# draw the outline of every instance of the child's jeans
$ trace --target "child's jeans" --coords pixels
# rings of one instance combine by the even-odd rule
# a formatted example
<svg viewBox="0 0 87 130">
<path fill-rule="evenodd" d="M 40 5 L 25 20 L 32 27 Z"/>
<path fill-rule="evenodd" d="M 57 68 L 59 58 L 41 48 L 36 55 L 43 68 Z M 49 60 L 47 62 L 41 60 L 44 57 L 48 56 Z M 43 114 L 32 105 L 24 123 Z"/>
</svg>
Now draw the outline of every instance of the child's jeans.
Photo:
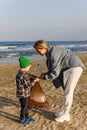
<svg viewBox="0 0 87 130">
<path fill-rule="evenodd" d="M 29 110 L 28 105 L 29 101 L 29 97 L 23 98 L 23 97 L 19 99 L 19 100 L 21 104 L 21 109 L 20 116 L 20 120 L 21 120 L 29 116 L 29 113 L 28 108 Z"/>
</svg>

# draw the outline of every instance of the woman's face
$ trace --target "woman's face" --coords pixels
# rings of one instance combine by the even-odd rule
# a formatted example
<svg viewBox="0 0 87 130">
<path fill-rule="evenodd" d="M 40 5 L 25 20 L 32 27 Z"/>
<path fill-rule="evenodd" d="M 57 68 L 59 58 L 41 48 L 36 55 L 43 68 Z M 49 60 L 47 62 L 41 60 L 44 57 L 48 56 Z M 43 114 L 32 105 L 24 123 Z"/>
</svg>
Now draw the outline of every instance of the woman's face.
<svg viewBox="0 0 87 130">
<path fill-rule="evenodd" d="M 46 54 L 47 50 L 48 49 L 44 48 L 42 49 L 36 49 L 37 52 L 42 56 Z"/>
</svg>

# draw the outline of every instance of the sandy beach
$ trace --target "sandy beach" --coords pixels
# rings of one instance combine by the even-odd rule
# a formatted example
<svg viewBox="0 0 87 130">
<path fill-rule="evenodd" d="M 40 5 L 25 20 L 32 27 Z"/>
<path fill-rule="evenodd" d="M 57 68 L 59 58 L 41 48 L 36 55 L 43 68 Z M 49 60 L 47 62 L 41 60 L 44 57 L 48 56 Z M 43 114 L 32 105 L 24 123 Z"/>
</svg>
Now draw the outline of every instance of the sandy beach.
<svg viewBox="0 0 87 130">
<path fill-rule="evenodd" d="M 74 92 L 74 95 L 73 104 L 70 112 L 71 118 L 72 119 L 68 122 L 64 121 L 66 122 L 61 123 L 55 122 L 54 117 L 54 113 L 60 110 L 60 109 L 63 104 L 63 92 L 62 88 L 56 89 L 52 83 L 51 81 L 46 81 L 42 80 L 41 79 L 40 84 L 46 95 L 47 100 L 49 103 L 50 107 L 45 109 L 31 109 L 29 112 L 31 117 L 32 116 L 35 120 L 36 121 L 28 124 L 29 125 L 23 126 L 23 125 L 18 123 L 19 119 L 20 110 L 20 106 L 18 98 L 16 96 L 16 88 L 15 77 L 18 70 L 19 66 L 16 62 L 15 64 L 8 64 L 0 65 L 0 130 L 87 130 L 87 69 L 85 70 L 84 71 L 80 79 Z M 35 60 L 37 61 L 33 61 L 33 63 L 30 73 L 35 75 L 39 77 L 40 73 L 36 65 L 38 63 L 42 64 L 44 71 L 46 71 L 47 70 L 45 62 L 45 60 Z M 87 68 L 87 54 L 83 53 L 85 54 L 78 54 L 78 55 L 81 59 L 83 62 L 86 68 Z"/>
</svg>

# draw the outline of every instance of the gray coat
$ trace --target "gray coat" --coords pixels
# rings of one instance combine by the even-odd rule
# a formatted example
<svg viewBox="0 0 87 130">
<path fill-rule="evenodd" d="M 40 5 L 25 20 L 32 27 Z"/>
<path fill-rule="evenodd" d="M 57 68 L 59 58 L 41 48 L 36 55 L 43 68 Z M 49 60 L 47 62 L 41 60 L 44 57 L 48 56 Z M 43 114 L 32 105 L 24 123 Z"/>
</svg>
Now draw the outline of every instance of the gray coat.
<svg viewBox="0 0 87 130">
<path fill-rule="evenodd" d="M 61 84 L 63 88 L 63 73 L 68 69 L 75 67 L 80 67 L 85 68 L 82 62 L 71 50 L 63 48 L 59 46 L 50 46 L 47 53 L 46 54 L 47 59 L 46 62 L 48 70 L 48 74 L 46 74 L 45 78 L 48 80 L 52 80 L 55 86 L 58 87 L 59 87 Z"/>
</svg>

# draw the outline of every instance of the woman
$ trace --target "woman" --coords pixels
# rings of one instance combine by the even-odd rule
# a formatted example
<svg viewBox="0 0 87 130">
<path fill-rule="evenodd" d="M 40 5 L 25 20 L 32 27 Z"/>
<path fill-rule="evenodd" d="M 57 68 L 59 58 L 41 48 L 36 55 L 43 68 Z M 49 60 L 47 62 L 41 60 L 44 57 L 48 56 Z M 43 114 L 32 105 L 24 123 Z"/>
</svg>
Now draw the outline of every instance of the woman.
<svg viewBox="0 0 87 130">
<path fill-rule="evenodd" d="M 64 105 L 60 112 L 55 113 L 55 121 L 59 122 L 68 121 L 70 120 L 70 116 L 69 114 L 73 99 L 73 93 L 77 83 L 82 73 L 84 66 L 82 62 L 71 50 L 67 49 L 61 47 L 56 45 L 57 46 L 51 46 L 47 44 L 44 40 L 39 40 L 35 42 L 34 47 L 39 54 L 43 56 L 44 55 L 46 55 L 47 60 L 46 61 L 47 66 L 48 70 L 48 72 L 44 73 L 41 74 L 40 78 L 48 80 L 52 80 L 52 81 L 57 89 L 61 85 L 64 91 Z"/>
</svg>

